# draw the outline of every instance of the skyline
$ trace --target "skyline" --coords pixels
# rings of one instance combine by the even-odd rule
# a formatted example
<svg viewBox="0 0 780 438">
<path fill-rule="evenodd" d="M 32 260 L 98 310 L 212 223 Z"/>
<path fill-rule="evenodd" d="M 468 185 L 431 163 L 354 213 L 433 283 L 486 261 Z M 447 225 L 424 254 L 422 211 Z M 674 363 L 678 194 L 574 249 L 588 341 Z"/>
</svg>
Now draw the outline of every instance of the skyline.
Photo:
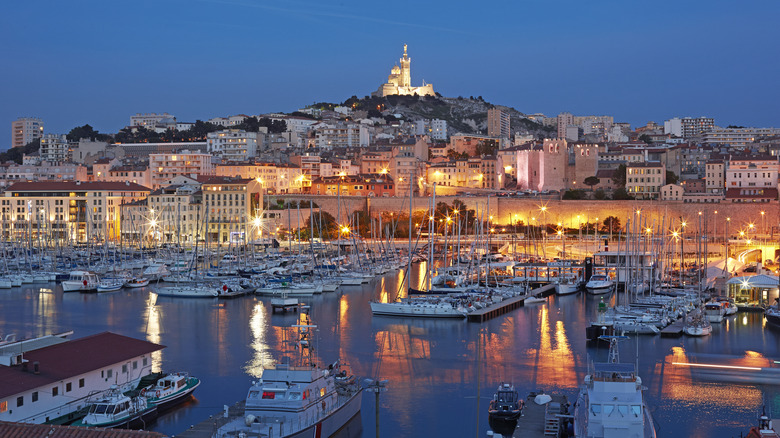
<svg viewBox="0 0 780 438">
<path fill-rule="evenodd" d="M 680 117 L 713 116 L 717 125 L 780 126 L 780 89 L 774 80 L 780 71 L 780 61 L 773 56 L 780 33 L 772 23 L 780 4 L 768 1 L 737 5 L 726 2 L 661 3 L 647 11 L 640 5 L 606 2 L 596 6 L 567 1 L 550 4 L 491 2 L 478 9 L 447 8 L 445 2 L 395 2 L 396 8 L 346 1 L 331 5 L 287 1 L 283 6 L 262 1 L 204 0 L 195 2 L 175 1 L 102 4 L 94 1 L 78 12 L 61 3 L 11 4 L 1 21 L 2 56 L 12 61 L 0 73 L 2 107 L 0 119 L 8 128 L 17 117 L 41 117 L 49 133 L 67 133 L 71 128 L 88 123 L 102 132 L 117 132 L 134 113 L 169 112 L 183 122 L 242 113 L 289 112 L 319 101 L 341 102 L 353 95 L 366 97 L 382 83 L 408 43 L 414 85 L 429 81 L 444 97 L 481 96 L 491 103 L 513 107 L 524 113 L 541 112 L 551 117 L 565 111 L 578 115 L 610 115 L 633 126 Z"/>
</svg>

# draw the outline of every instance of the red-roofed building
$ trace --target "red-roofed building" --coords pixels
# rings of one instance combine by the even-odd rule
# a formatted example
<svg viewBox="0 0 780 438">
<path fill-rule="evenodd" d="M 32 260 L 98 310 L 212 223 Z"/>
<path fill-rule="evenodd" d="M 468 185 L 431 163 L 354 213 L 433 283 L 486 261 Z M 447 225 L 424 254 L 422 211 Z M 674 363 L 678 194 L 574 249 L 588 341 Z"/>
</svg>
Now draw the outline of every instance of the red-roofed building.
<svg viewBox="0 0 780 438">
<path fill-rule="evenodd" d="M 0 207 L 3 219 L 3 234 L 6 238 L 17 237 L 31 231 L 34 238 L 40 234 L 45 234 L 51 238 L 66 239 L 85 243 L 88 239 L 109 240 L 118 238 L 121 232 L 120 205 L 144 198 L 151 192 L 147 187 L 131 182 L 109 182 L 103 181 L 89 182 L 71 181 L 39 182 L 18 182 L 10 186 L 4 193 Z"/>
<path fill-rule="evenodd" d="M 161 438 L 166 436 L 158 432 L 138 430 L 111 429 L 99 428 L 88 428 L 76 426 L 43 425 L 35 424 L 11 423 L 0 421 L 0 436 L 11 438 L 40 438 L 44 437 L 49 438 Z"/>
<path fill-rule="evenodd" d="M 108 332 L 104 332 L 75 340 L 55 343 L 43 347 L 25 346 L 31 341 L 22 341 L 2 346 L 0 350 L 0 421 L 7 421 L 31 423 L 43 423 L 72 413 L 84 407 L 87 397 L 98 391 L 106 391 L 114 384 L 125 390 L 134 388 L 141 378 L 152 372 L 152 353 L 161 350 L 164 346 Z"/>
</svg>

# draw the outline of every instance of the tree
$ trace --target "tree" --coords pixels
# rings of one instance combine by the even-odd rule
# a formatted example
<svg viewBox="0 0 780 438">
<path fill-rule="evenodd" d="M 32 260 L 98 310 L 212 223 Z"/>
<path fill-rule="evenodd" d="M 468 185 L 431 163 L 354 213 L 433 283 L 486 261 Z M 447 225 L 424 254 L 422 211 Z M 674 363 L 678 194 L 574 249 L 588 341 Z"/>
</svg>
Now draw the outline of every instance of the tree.
<svg viewBox="0 0 780 438">
<path fill-rule="evenodd" d="M 667 169 L 666 174 L 666 184 L 675 184 L 679 181 L 679 177 L 672 171 Z"/>
<path fill-rule="evenodd" d="M 82 139 L 91 139 L 101 141 L 108 140 L 109 136 L 105 134 L 101 134 L 96 130 L 88 124 L 78 127 L 74 127 L 66 136 L 69 141 L 73 142 L 77 142 Z"/>
<path fill-rule="evenodd" d="M 40 146 L 40 139 L 35 139 L 24 146 L 12 148 L 4 152 L 0 153 L 0 163 L 4 163 L 8 161 L 12 161 L 18 164 L 22 164 L 23 160 L 23 156 L 26 154 L 31 154 L 38 151 Z"/>
<path fill-rule="evenodd" d="M 621 226 L 620 221 L 617 217 L 613 216 L 608 216 L 603 222 L 601 229 L 601 233 L 614 232 L 620 230 Z"/>
<path fill-rule="evenodd" d="M 318 212 L 316 210 L 313 215 L 314 219 L 314 238 L 332 239 L 336 237 L 338 232 L 338 225 L 334 217 L 329 213 L 325 211 Z M 304 225 L 307 230 L 311 230 L 311 217 L 307 217 Z"/>
<path fill-rule="evenodd" d="M 586 185 L 590 186 L 592 192 L 594 186 L 599 184 L 600 182 L 599 178 L 595 176 L 592 176 L 585 178 L 586 179 L 582 182 Z"/>
<path fill-rule="evenodd" d="M 614 200 L 632 200 L 635 198 L 629 194 L 624 187 L 620 187 L 613 191 L 612 198 Z"/>
<path fill-rule="evenodd" d="M 483 155 L 490 156 L 494 155 L 498 149 L 499 145 L 497 140 L 489 139 L 491 140 L 484 140 L 479 143 L 476 148 L 476 155 L 479 156 Z"/>
<path fill-rule="evenodd" d="M 620 164 L 615 171 L 612 177 L 613 183 L 618 187 L 625 187 L 626 183 L 626 164 Z"/>
<path fill-rule="evenodd" d="M 649 145 L 652 144 L 652 141 L 649 135 L 645 134 L 643 134 L 639 136 L 639 140 L 644 142 Z"/>
<path fill-rule="evenodd" d="M 465 159 L 469 158 L 469 154 L 465 152 L 461 153 L 458 152 L 453 149 L 448 149 L 447 152 L 446 157 L 452 159 Z"/>
<path fill-rule="evenodd" d="M 573 190 L 569 190 L 565 191 L 562 197 L 563 200 L 581 200 L 586 198 L 585 192 L 583 190 L 575 189 Z"/>
<path fill-rule="evenodd" d="M 594 198 L 597 200 L 605 200 L 607 197 L 605 192 L 603 189 L 599 189 L 594 192 Z"/>
</svg>

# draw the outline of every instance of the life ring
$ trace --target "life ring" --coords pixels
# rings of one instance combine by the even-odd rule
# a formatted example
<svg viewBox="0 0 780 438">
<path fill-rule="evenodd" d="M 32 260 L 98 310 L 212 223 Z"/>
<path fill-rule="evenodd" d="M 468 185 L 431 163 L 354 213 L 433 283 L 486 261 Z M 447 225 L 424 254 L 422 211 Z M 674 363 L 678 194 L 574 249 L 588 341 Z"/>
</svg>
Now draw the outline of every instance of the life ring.
<svg viewBox="0 0 780 438">
<path fill-rule="evenodd" d="M 145 388 L 141 390 L 141 394 L 142 396 L 146 394 L 147 390 L 147 388 Z"/>
<path fill-rule="evenodd" d="M 87 286 L 88 283 L 86 279 L 84 280 L 83 281 L 83 285 L 86 286 Z"/>
</svg>

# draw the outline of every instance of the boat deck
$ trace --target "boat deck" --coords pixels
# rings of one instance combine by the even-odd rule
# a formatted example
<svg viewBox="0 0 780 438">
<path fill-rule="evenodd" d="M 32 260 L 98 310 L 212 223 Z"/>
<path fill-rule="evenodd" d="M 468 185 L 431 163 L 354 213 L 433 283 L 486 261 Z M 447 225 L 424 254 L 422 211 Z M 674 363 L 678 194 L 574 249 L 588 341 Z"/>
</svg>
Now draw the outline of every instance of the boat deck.
<svg viewBox="0 0 780 438">
<path fill-rule="evenodd" d="M 190 426 L 190 428 L 174 436 L 178 438 L 211 438 L 217 429 L 227 423 L 230 420 L 242 416 L 244 412 L 245 401 L 243 400 L 229 407 L 227 418 L 224 414 L 224 411 L 215 414 L 200 423 Z"/>
<path fill-rule="evenodd" d="M 538 405 L 533 401 L 533 397 L 529 395 L 525 401 L 525 405 L 522 416 L 518 422 L 518 426 L 512 438 L 534 438 L 555 437 L 559 436 L 558 431 L 559 417 L 554 413 L 546 413 L 547 405 Z M 551 403 L 557 403 L 562 406 L 568 401 L 565 396 L 548 394 L 552 397 Z M 570 412 L 573 412 L 573 406 L 569 406 Z M 497 438 L 501 435 L 495 435 Z"/>
<path fill-rule="evenodd" d="M 483 322 L 489 319 L 499 316 L 523 306 L 526 296 L 519 296 L 506 299 L 482 309 L 480 309 L 468 314 L 467 317 L 469 322 Z M 555 284 L 549 284 L 527 292 L 529 296 L 533 296 L 542 297 L 551 295 L 555 293 Z"/>
</svg>

